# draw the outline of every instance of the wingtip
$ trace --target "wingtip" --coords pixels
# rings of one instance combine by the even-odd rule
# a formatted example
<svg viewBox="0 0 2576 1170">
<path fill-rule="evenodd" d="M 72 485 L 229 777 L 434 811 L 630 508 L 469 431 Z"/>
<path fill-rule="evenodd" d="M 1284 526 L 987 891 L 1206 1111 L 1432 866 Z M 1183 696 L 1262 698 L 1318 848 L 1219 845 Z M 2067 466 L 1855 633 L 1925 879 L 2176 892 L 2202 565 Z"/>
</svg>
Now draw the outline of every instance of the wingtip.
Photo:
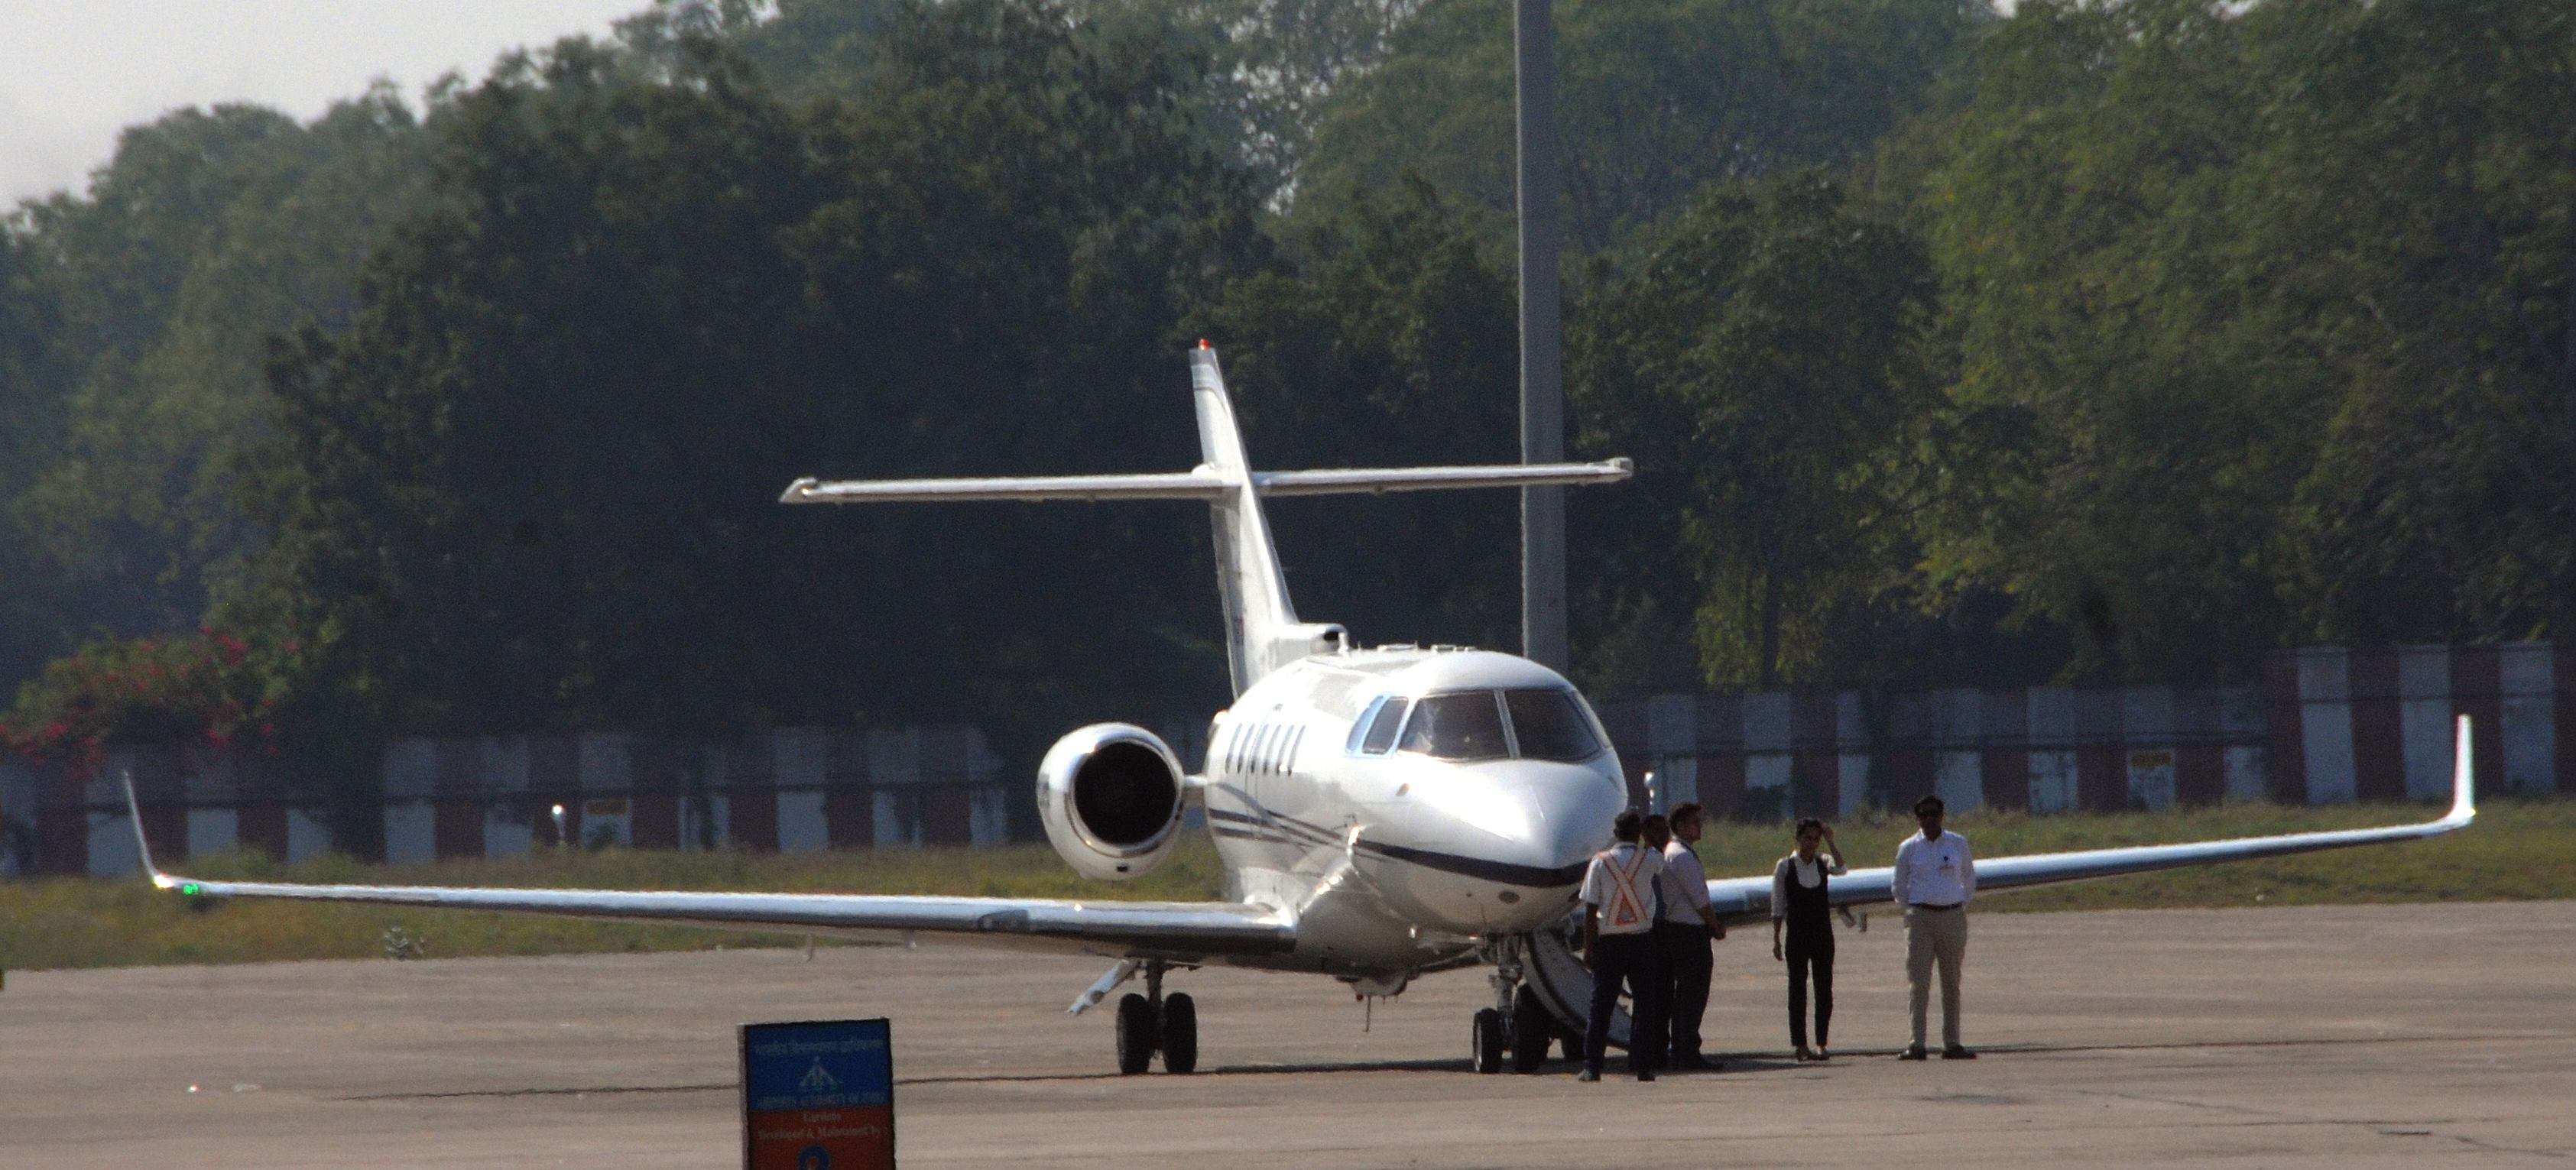
<svg viewBox="0 0 2576 1170">
<path fill-rule="evenodd" d="M 177 883 L 162 873 L 154 862 L 141 815 L 132 771 L 129 767 L 120 773 L 130 818 L 136 838 L 140 865 L 157 888 L 168 889 Z"/>
<path fill-rule="evenodd" d="M 817 477 L 800 477 L 791 482 L 780 496 L 778 503 L 791 504 L 805 502 L 813 490 L 819 483 Z"/>
<path fill-rule="evenodd" d="M 2456 825 L 2465 825 L 2473 821 L 2475 814 L 2475 786 L 2474 781 L 2472 723 L 2470 716 L 2460 715 L 2456 722 L 2454 801 L 2443 822 Z"/>
</svg>

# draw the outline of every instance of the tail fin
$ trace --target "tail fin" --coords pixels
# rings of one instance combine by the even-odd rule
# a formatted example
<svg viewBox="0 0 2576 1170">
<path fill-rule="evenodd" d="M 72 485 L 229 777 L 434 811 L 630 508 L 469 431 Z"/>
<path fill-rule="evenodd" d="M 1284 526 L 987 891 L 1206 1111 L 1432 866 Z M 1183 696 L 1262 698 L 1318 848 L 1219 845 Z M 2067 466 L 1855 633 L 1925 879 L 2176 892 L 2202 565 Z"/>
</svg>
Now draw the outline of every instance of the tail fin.
<svg viewBox="0 0 2576 1170">
<path fill-rule="evenodd" d="M 1125 499 L 1198 499 L 1211 506 L 1219 581 L 1234 689 L 1238 695 L 1261 677 L 1300 658 L 1345 649 L 1348 635 L 1339 624 L 1301 622 L 1294 612 L 1260 502 L 1266 496 L 1613 483 L 1628 478 L 1634 468 L 1625 458 L 1598 463 L 1259 472 L 1251 469 L 1215 352 L 1204 341 L 1191 354 L 1193 394 L 1204 462 L 1190 472 L 1072 476 L 854 481 L 795 480 L 780 498 L 783 504 L 962 500 Z"/>
<path fill-rule="evenodd" d="M 1340 626 L 1298 622 L 1259 499 L 1259 493 L 1215 352 L 1203 341 L 1190 355 L 1194 402 L 1203 460 L 1197 473 L 1209 475 L 1223 485 L 1223 494 L 1210 499 L 1218 580 L 1235 692 L 1239 694 L 1274 669 L 1310 655 L 1344 648 L 1348 634 Z"/>
</svg>

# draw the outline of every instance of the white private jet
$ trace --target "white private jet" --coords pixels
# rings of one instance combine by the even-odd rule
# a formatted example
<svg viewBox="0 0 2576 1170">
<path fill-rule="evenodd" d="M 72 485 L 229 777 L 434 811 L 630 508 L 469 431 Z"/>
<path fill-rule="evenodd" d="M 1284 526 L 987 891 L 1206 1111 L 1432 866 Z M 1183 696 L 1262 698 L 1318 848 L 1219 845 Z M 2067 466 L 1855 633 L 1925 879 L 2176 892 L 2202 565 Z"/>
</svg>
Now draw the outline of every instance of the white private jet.
<svg viewBox="0 0 2576 1170">
<path fill-rule="evenodd" d="M 1553 1039 L 1581 1033 L 1591 979 L 1567 940 L 1580 877 L 1631 796 L 1607 736 L 1584 698 L 1556 671 L 1515 655 L 1446 646 L 1354 646 L 1341 625 L 1301 622 L 1292 609 L 1261 505 L 1265 496 L 1619 482 L 1632 473 L 1628 463 L 1259 472 L 1250 468 L 1215 354 L 1204 342 L 1189 355 L 1204 462 L 1188 473 L 792 483 L 783 503 L 1077 499 L 1198 499 L 1211 505 L 1235 702 L 1215 716 L 1203 774 L 1189 775 L 1164 740 L 1134 724 L 1098 724 L 1066 734 L 1043 759 L 1035 791 L 1048 839 L 1078 873 L 1110 882 L 1144 875 L 1170 855 L 1191 804 L 1201 806 L 1227 874 L 1224 900 L 1200 902 L 320 885 L 208 880 L 166 875 L 142 858 L 156 886 L 198 896 L 288 898 L 540 913 L 609 920 L 782 930 L 901 940 L 924 934 L 963 943 L 1098 955 L 1117 964 L 1072 1004 L 1079 1013 L 1141 971 L 1147 990 L 1123 996 L 1115 1013 L 1118 1069 L 1140 1074 L 1158 1051 L 1168 1072 L 1191 1072 L 1197 1059 L 1194 1001 L 1162 986 L 1167 972 L 1212 964 L 1333 976 L 1364 996 L 1393 996 L 1422 973 L 1486 965 L 1497 1001 L 1473 1016 L 1470 1054 L 1478 1072 L 1536 1069 Z M 1980 891 L 2434 836 L 2467 826 L 2473 815 L 2466 720 L 2461 721 L 2453 807 L 2439 820 L 2405 826 L 1981 860 Z M 1768 918 L 1769 878 L 1711 880 L 1707 887 L 1721 921 L 1738 925 Z M 1889 901 L 1890 870 L 1857 870 L 1831 884 L 1841 906 Z M 1627 1045 L 1624 1013 L 1612 1038 Z"/>
</svg>

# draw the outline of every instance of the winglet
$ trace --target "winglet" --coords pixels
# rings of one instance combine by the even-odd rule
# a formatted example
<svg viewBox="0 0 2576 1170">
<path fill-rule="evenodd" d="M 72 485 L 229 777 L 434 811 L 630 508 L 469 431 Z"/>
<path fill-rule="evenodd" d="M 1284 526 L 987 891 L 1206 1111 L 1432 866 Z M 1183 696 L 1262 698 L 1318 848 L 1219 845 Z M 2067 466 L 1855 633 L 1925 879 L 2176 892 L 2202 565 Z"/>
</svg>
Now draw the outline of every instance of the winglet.
<svg viewBox="0 0 2576 1170">
<path fill-rule="evenodd" d="M 2466 825 L 2473 820 L 2475 813 L 2474 803 L 2473 756 L 2470 716 L 2460 715 L 2456 722 L 2456 744 L 2454 790 L 2454 802 L 2441 823 L 2450 825 Z"/>
<path fill-rule="evenodd" d="M 152 858 L 139 807 L 131 768 L 122 772 L 123 786 L 130 818 L 135 832 L 141 865 L 156 888 L 169 889 L 179 886 L 178 880 L 159 871 Z"/>
</svg>

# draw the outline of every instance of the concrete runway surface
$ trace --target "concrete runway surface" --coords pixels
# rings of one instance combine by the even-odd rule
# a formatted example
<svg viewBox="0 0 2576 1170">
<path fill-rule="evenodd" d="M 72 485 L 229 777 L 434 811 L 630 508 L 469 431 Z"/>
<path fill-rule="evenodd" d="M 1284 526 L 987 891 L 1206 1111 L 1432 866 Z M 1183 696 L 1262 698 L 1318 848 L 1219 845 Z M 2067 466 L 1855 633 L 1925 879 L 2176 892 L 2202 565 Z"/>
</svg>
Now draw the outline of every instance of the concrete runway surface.
<svg viewBox="0 0 2576 1170">
<path fill-rule="evenodd" d="M 1113 1076 L 1109 1016 L 1062 1010 L 1108 963 L 933 946 L 782 951 L 12 973 L 0 1005 L 0 1166 L 724 1166 L 739 1159 L 734 1023 L 888 1014 L 897 1040 L 897 1128 L 904 1165 L 1680 1166 L 1833 1163 L 1970 1165 L 2224 1161 L 2247 1165 L 2564 1164 L 2576 1160 L 2576 903 L 2560 903 L 1976 916 L 1969 953 L 1968 1037 L 1984 1060 L 1911 1064 L 1889 1058 L 1903 1035 L 1902 937 L 1891 917 L 1841 939 L 1835 1062 L 1821 1067 L 1788 1061 L 1780 974 L 1763 931 L 1722 944 L 1708 1036 L 1728 1070 L 1637 1084 L 1619 1073 L 1585 1086 L 1559 1061 L 1538 1077 L 1478 1076 L 1464 1070 L 1470 1014 L 1489 994 L 1479 973 L 1435 975 L 1377 1009 L 1371 1033 L 1347 991 L 1323 979 L 1210 970 L 1172 977 L 1200 1000 L 1202 1074 Z M 437 916 L 396 918 L 437 946 Z"/>
</svg>

